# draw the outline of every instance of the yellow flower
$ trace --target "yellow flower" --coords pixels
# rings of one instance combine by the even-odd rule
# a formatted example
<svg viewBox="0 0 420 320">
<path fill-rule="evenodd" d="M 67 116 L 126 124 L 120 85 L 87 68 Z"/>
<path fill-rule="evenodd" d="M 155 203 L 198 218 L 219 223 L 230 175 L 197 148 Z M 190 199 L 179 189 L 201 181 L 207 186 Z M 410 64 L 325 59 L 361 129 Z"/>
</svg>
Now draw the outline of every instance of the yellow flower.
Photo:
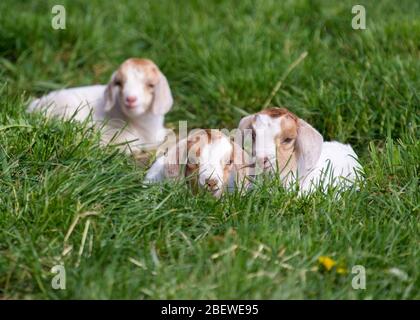
<svg viewBox="0 0 420 320">
<path fill-rule="evenodd" d="M 321 256 L 318 258 L 318 262 L 328 271 L 330 271 L 336 264 L 336 262 L 334 260 L 327 256 Z"/>
<path fill-rule="evenodd" d="M 347 269 L 344 267 L 337 267 L 336 273 L 337 272 L 339 274 L 343 275 L 347 274 Z"/>
</svg>

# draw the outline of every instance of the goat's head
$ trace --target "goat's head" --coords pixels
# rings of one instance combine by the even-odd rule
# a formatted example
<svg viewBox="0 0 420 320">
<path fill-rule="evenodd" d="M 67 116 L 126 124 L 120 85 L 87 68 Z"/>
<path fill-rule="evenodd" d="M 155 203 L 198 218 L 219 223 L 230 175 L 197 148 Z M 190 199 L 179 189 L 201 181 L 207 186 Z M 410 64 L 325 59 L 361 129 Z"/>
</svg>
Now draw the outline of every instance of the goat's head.
<svg viewBox="0 0 420 320">
<path fill-rule="evenodd" d="M 197 185 L 205 188 L 211 192 L 215 197 L 220 197 L 225 189 L 235 185 L 241 188 L 248 186 L 249 182 L 246 178 L 251 162 L 242 148 L 219 130 L 203 130 L 199 129 L 189 134 L 188 138 L 179 141 L 177 145 L 168 150 L 165 169 L 169 177 L 178 177 L 182 175 L 188 179 L 192 185 Z M 185 171 L 182 173 L 181 163 L 185 164 Z"/>
<path fill-rule="evenodd" d="M 270 171 L 279 170 L 283 177 L 296 170 L 299 176 L 306 174 L 316 163 L 320 156 L 323 142 L 323 138 L 320 133 L 306 122 L 284 108 L 278 108 L 272 107 L 255 114 L 245 117 L 240 121 L 239 128 L 242 134 L 250 131 L 252 135 L 252 151 L 256 159 L 257 166 L 265 171 Z"/>
<path fill-rule="evenodd" d="M 113 74 L 105 92 L 105 110 L 110 111 L 115 105 L 119 105 L 123 113 L 130 118 L 135 118 L 149 111 L 157 115 L 164 115 L 169 111 L 173 104 L 173 100 L 169 86 L 166 78 L 155 64 L 150 60 L 146 59 L 130 58 L 122 63 L 118 69 Z"/>
</svg>

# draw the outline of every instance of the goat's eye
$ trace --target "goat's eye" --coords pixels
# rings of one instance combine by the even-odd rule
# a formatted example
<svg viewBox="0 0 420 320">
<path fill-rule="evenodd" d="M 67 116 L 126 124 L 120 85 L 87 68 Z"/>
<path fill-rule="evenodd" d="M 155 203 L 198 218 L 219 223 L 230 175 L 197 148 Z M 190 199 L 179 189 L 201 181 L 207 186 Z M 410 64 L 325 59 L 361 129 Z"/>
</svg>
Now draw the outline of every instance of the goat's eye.
<svg viewBox="0 0 420 320">
<path fill-rule="evenodd" d="M 291 143 L 294 139 L 290 138 L 287 138 L 283 140 L 282 143 L 283 144 L 287 144 Z"/>
<path fill-rule="evenodd" d="M 233 159 L 229 159 L 231 160 L 228 160 L 227 165 L 232 165 L 233 163 Z"/>
<path fill-rule="evenodd" d="M 156 86 L 154 84 L 150 83 L 148 84 L 148 88 L 152 89 Z"/>
<path fill-rule="evenodd" d="M 117 86 L 121 86 L 122 85 L 122 81 L 119 79 L 115 79 L 114 84 Z"/>
</svg>

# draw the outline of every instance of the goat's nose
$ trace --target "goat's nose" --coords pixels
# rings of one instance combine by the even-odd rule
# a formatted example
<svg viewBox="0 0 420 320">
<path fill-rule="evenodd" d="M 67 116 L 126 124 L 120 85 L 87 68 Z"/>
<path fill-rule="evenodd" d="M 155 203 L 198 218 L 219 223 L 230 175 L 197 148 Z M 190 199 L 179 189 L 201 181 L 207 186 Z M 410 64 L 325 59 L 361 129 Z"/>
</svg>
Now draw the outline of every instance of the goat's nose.
<svg viewBox="0 0 420 320">
<path fill-rule="evenodd" d="M 264 157 L 262 160 L 263 169 L 264 168 L 268 168 L 272 166 L 272 165 L 271 161 L 269 157 Z"/>
<path fill-rule="evenodd" d="M 206 179 L 205 182 L 207 186 L 211 189 L 215 188 L 217 185 L 217 180 L 212 178 L 208 178 L 210 179 Z"/>
<path fill-rule="evenodd" d="M 132 96 L 128 96 L 126 97 L 126 101 L 128 104 L 132 104 L 136 102 L 137 98 L 138 97 Z"/>
</svg>

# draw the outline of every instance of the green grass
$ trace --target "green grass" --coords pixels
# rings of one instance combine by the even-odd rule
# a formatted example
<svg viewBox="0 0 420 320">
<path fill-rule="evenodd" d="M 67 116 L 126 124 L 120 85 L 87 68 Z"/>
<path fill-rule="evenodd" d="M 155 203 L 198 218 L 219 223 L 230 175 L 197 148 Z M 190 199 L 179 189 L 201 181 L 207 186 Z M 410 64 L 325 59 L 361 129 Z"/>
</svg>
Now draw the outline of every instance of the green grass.
<svg viewBox="0 0 420 320">
<path fill-rule="evenodd" d="M 140 1 L 62 1 L 67 9 L 67 30 L 57 32 L 51 28 L 51 7 L 56 1 L 29 1 L 1 0 L 0 9 L 0 298 L 95 298 L 259 298 L 420 299 L 420 293 L 420 202 L 419 181 L 420 159 L 419 127 L 420 111 L 420 3 L 415 1 L 362 1 L 367 13 L 367 31 L 353 30 L 351 25 L 353 1 Z M 304 51 L 309 54 L 288 76 L 272 101 L 273 105 L 285 106 L 315 126 L 326 138 L 352 143 L 366 171 L 366 183 L 360 190 L 345 192 L 339 201 L 327 194 L 298 199 L 295 194 L 287 194 L 274 182 L 266 182 L 243 197 L 233 193 L 218 201 L 204 192 L 194 197 L 184 185 L 142 186 L 144 170 L 116 150 L 98 148 L 98 134 L 80 124 L 48 120 L 24 112 L 29 98 L 56 88 L 105 82 L 120 62 L 131 56 L 148 57 L 155 61 L 168 77 L 176 102 L 166 121 L 174 128 L 179 120 L 187 120 L 189 127 L 234 128 L 244 113 L 258 111 L 281 76 Z M 354 290 L 351 285 L 353 275 L 319 271 L 317 262 L 320 255 L 326 255 L 346 266 L 363 265 L 366 269 L 366 290 Z M 65 265 L 67 279 L 66 290 L 51 289 L 51 267 L 61 262 Z M 82 216 L 67 239 L 66 234 L 78 215 Z M 73 249 L 61 258 L 63 247 Z"/>
</svg>

